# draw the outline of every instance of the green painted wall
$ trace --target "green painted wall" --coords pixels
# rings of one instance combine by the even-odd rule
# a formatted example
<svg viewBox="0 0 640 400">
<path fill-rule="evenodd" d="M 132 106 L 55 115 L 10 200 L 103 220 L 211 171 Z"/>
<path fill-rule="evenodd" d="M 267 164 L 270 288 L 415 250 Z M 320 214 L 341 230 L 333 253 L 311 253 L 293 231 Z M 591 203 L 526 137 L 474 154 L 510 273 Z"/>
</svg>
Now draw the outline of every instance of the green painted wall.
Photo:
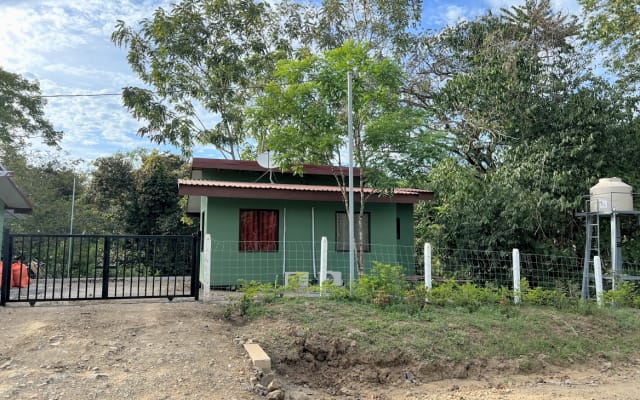
<svg viewBox="0 0 640 400">
<path fill-rule="evenodd" d="M 344 211 L 344 202 L 322 202 L 203 198 L 201 205 L 205 211 L 204 232 L 212 235 L 211 286 L 237 286 L 239 280 L 283 283 L 283 267 L 286 272 L 304 271 L 313 276 L 315 256 L 315 270 L 319 275 L 321 237 L 326 236 L 329 242 L 328 255 L 328 270 L 342 272 L 343 280 L 347 283 L 349 275 L 348 252 L 337 252 L 335 245 L 336 236 L 335 217 L 337 211 Z M 413 273 L 413 249 L 409 252 L 404 246 L 412 246 L 413 240 L 412 205 L 383 204 L 369 203 L 366 209 L 370 216 L 372 251 L 365 254 L 365 267 L 368 272 L 374 260 L 386 263 L 406 265 L 409 273 Z M 273 209 L 279 211 L 279 249 L 275 252 L 239 252 L 239 215 L 240 209 Z M 396 217 L 401 219 L 401 238 L 397 240 Z M 312 223 L 312 208 L 314 216 Z"/>
</svg>

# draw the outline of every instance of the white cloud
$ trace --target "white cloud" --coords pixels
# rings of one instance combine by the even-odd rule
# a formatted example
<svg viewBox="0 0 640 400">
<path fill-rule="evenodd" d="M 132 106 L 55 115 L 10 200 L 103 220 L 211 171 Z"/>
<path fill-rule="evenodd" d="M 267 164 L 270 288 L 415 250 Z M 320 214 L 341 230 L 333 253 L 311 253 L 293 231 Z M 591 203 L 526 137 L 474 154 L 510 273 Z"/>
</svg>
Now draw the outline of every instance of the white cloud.
<svg viewBox="0 0 640 400">
<path fill-rule="evenodd" d="M 117 20 L 121 19 L 132 25 L 151 14 L 159 6 L 167 7 L 170 0 L 32 0 L 26 2 L 4 2 L 0 4 L 0 68 L 40 81 L 42 95 L 61 94 L 117 93 L 125 86 L 142 84 L 126 63 L 126 51 L 118 48 L 109 40 Z M 71 97 L 49 98 L 45 110 L 47 118 L 52 122 L 55 128 L 65 132 L 61 145 L 71 159 L 81 158 L 89 160 L 119 151 L 129 151 L 138 147 L 171 148 L 151 143 L 148 139 L 137 136 L 136 132 L 140 125 L 122 105 L 120 96 L 108 97 Z M 43 146 L 34 142 L 37 150 Z"/>
<path fill-rule="evenodd" d="M 449 25 L 455 25 L 461 21 L 466 20 L 465 8 L 455 5 L 451 5 L 446 8 L 445 16 L 446 24 Z"/>
<path fill-rule="evenodd" d="M 581 11 L 581 6 L 579 5 L 577 0 L 551 0 L 551 4 L 552 8 L 555 12 L 561 12 L 564 14 L 569 14 L 580 15 Z M 513 6 L 521 6 L 526 2 L 523 0 L 485 0 L 489 8 L 494 11 L 498 11 L 502 8 L 510 8 Z"/>
</svg>

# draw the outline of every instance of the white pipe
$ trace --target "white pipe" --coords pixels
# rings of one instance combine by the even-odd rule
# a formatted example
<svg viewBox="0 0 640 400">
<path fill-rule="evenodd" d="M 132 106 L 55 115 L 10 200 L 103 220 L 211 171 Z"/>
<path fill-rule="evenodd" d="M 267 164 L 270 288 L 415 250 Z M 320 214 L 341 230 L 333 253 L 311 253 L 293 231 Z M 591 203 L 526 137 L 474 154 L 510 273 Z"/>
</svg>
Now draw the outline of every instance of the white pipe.
<svg viewBox="0 0 640 400">
<path fill-rule="evenodd" d="M 430 243 L 424 243 L 424 271 L 425 287 L 428 291 L 432 289 L 432 254 L 431 247 Z"/>
<path fill-rule="evenodd" d="M 603 303 L 603 289 L 602 272 L 601 261 L 599 256 L 594 256 L 594 270 L 596 290 L 596 297 L 598 306 L 602 307 Z"/>
<path fill-rule="evenodd" d="M 312 256 L 313 274 L 314 278 L 317 278 L 316 267 L 315 241 L 315 207 L 311 207 L 311 227 L 312 249 Z"/>
<path fill-rule="evenodd" d="M 283 283 L 285 279 L 286 265 L 286 208 L 284 208 L 283 215 L 283 241 L 282 252 L 283 256 L 282 265 L 282 271 Z"/>
<path fill-rule="evenodd" d="M 328 243 L 327 238 L 323 236 L 321 240 L 321 245 L 320 268 L 320 275 L 319 280 L 321 289 L 321 293 L 323 292 L 322 288 L 323 284 L 326 280 L 327 276 L 327 269 L 328 247 Z"/>
<path fill-rule="evenodd" d="M 514 248 L 512 252 L 513 274 L 514 296 L 514 304 L 519 304 L 521 300 L 520 274 L 520 255 L 519 250 Z"/>
</svg>

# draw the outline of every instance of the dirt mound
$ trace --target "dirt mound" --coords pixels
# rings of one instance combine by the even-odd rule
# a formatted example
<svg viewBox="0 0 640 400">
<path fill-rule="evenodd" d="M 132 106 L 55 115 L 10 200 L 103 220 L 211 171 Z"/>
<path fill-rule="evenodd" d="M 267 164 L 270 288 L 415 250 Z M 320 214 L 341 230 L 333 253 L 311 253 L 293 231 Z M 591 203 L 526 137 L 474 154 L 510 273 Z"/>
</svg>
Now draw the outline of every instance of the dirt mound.
<svg viewBox="0 0 640 400">
<path fill-rule="evenodd" d="M 354 339 L 329 336 L 318 333 L 309 334 L 295 325 L 280 330 L 276 325 L 269 328 L 262 326 L 259 331 L 266 332 L 279 329 L 278 339 L 273 341 L 263 338 L 263 342 L 272 359 L 278 373 L 289 378 L 293 383 L 312 387 L 337 390 L 352 383 L 377 385 L 382 384 L 423 383 L 449 379 L 481 379 L 490 374 L 507 374 L 543 371 L 547 366 L 544 360 L 530 360 L 524 357 L 519 360 L 507 362 L 492 360 L 454 361 L 435 360 L 430 362 L 416 362 L 407 354 L 400 352 L 374 352 L 363 350 Z"/>
</svg>

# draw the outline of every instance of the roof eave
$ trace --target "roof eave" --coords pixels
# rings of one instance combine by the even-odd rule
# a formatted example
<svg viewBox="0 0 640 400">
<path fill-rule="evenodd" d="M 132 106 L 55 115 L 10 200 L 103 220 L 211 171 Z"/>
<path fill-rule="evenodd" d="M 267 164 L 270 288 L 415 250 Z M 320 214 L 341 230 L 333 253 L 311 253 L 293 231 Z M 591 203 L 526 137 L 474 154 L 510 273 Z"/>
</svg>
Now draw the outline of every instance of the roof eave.
<svg viewBox="0 0 640 400">
<path fill-rule="evenodd" d="M 3 190 L 0 190 L 0 200 L 4 205 L 5 209 L 12 209 L 14 213 L 30 213 L 33 207 L 33 204 L 17 185 L 13 179 L 8 175 L 0 177 L 0 186 Z"/>
<path fill-rule="evenodd" d="M 216 198 L 228 198 L 286 200 L 303 201 L 340 202 L 344 200 L 342 194 L 338 192 L 306 191 L 288 190 L 268 188 L 247 188 L 217 187 L 189 184 L 183 182 L 179 184 L 179 194 L 191 196 L 204 196 Z M 421 201 L 433 199 L 433 193 L 429 192 L 420 192 L 409 194 L 397 194 L 390 196 L 370 196 L 367 201 L 373 203 L 411 204 L 415 204 Z"/>
</svg>

